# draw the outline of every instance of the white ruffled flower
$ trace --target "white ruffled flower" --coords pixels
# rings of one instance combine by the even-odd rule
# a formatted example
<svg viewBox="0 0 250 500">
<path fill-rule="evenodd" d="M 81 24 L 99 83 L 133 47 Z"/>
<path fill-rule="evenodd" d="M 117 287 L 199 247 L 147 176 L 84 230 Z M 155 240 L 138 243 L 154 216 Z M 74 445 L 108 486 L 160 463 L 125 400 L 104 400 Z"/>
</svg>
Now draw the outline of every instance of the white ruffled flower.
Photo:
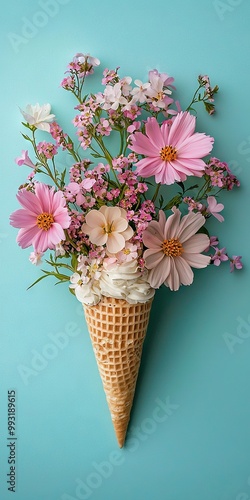
<svg viewBox="0 0 250 500">
<path fill-rule="evenodd" d="M 51 109 L 51 105 L 47 103 L 41 106 L 38 103 L 34 105 L 27 105 L 25 111 L 20 110 L 27 123 L 43 131 L 50 132 L 50 127 L 49 122 L 53 122 L 55 115 L 50 113 Z"/>
</svg>

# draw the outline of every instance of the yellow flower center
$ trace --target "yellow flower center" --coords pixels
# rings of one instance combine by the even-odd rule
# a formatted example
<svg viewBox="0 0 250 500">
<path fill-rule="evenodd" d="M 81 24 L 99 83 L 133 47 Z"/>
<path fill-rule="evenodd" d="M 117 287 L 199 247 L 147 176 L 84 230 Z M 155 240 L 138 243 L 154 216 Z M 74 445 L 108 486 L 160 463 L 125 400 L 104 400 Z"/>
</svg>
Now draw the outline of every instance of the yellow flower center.
<svg viewBox="0 0 250 500">
<path fill-rule="evenodd" d="M 163 161 L 172 161 L 177 159 L 177 150 L 173 147 L 170 145 L 163 147 L 160 152 L 160 156 Z"/>
<path fill-rule="evenodd" d="M 113 220 L 110 224 L 106 224 L 103 228 L 104 233 L 107 234 L 111 234 L 113 231 L 112 227 L 113 223 Z"/>
<path fill-rule="evenodd" d="M 43 230 L 48 231 L 52 225 L 54 221 L 54 219 L 53 215 L 46 212 L 43 212 L 43 213 L 37 216 L 36 223 L 39 228 Z"/>
<path fill-rule="evenodd" d="M 162 244 L 162 249 L 165 255 L 168 256 L 176 257 L 180 256 L 183 252 L 183 247 L 179 240 L 175 238 L 171 238 L 173 239 L 164 240 Z"/>
</svg>

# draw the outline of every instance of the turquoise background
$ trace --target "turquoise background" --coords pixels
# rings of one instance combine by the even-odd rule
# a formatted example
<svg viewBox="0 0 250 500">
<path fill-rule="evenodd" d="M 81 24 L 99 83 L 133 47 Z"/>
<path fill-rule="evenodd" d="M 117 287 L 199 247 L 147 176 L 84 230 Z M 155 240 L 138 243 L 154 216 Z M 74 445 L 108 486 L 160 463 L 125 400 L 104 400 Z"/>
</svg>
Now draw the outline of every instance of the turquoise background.
<svg viewBox="0 0 250 500">
<path fill-rule="evenodd" d="M 150 2 L 146 0 L 119 2 L 112 0 L 88 2 L 77 0 L 15 0 L 6 3 L 1 12 L 1 169 L 2 173 L 0 247 L 1 256 L 0 413 L 0 498 L 4 500 L 79 500 L 88 498 L 95 500 L 250 500 L 250 393 L 249 218 L 250 106 L 249 92 L 250 4 L 247 0 L 182 0 Z M 20 134 L 21 122 L 18 106 L 25 107 L 27 103 L 50 102 L 59 121 L 67 126 L 73 114 L 71 96 L 58 87 L 66 66 L 76 52 L 88 52 L 101 60 L 100 78 L 103 68 L 121 66 L 120 75 L 146 80 L 148 70 L 154 68 L 174 76 L 183 109 L 189 103 L 199 73 L 209 74 L 213 85 L 221 87 L 216 100 L 217 113 L 212 118 L 200 109 L 198 128 L 215 137 L 214 154 L 229 163 L 241 183 L 240 189 L 223 194 L 225 223 L 211 222 L 211 233 L 220 235 L 221 246 L 227 246 L 228 253 L 243 255 L 244 270 L 230 274 L 228 263 L 197 272 L 192 287 L 184 287 L 177 293 L 171 293 L 165 288 L 158 293 L 154 302 L 137 388 L 126 447 L 122 451 L 118 449 L 81 307 L 65 287 L 55 287 L 52 279 L 27 291 L 27 287 L 40 275 L 39 269 L 28 262 L 30 250 L 22 251 L 15 243 L 17 231 L 8 224 L 9 214 L 18 207 L 15 195 L 18 187 L 26 179 L 27 169 L 16 165 L 14 160 L 26 146 Z M 15 388 L 17 396 L 17 482 L 15 495 L 7 491 L 7 391 Z"/>
</svg>

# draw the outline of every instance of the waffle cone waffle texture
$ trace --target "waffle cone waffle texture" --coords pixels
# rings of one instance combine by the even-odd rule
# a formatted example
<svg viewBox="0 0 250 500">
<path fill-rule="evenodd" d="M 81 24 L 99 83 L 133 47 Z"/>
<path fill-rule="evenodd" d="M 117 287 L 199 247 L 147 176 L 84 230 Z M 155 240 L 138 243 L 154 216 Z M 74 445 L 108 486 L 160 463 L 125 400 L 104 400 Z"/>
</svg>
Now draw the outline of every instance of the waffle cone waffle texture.
<svg viewBox="0 0 250 500">
<path fill-rule="evenodd" d="M 94 306 L 90 306 L 84 305 L 85 316 L 100 374 L 119 446 L 123 448 L 130 416 L 141 358 L 142 350 L 148 324 L 152 300 L 145 303 L 130 304 L 123 299 L 119 299 L 103 297 L 102 301 Z"/>
</svg>

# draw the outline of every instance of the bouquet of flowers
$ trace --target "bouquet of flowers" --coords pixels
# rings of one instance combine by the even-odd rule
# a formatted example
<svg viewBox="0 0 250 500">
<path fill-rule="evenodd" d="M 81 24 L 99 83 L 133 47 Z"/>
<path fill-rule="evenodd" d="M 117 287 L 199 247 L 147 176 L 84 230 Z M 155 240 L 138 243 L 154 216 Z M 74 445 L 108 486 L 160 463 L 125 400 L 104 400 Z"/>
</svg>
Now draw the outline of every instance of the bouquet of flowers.
<svg viewBox="0 0 250 500">
<path fill-rule="evenodd" d="M 224 206 L 216 200 L 221 190 L 231 191 L 239 182 L 226 163 L 210 155 L 215 139 L 203 133 L 196 132 L 196 104 L 203 103 L 207 112 L 212 116 L 215 110 L 214 96 L 218 91 L 218 86 L 212 87 L 208 75 L 198 76 L 198 86 L 187 109 L 182 110 L 179 101 L 175 100 L 174 78 L 155 69 L 149 72 L 147 83 L 118 75 L 119 68 L 104 70 L 102 81 L 103 88 L 101 92 L 83 94 L 85 80 L 90 78 L 100 61 L 88 54 L 77 53 L 68 66 L 61 87 L 74 95 L 77 101 L 73 123 L 76 130 L 77 139 L 73 141 L 57 122 L 49 104 L 28 105 L 22 112 L 26 133 L 22 134 L 32 149 L 32 153 L 25 149 L 15 163 L 31 167 L 26 181 L 18 190 L 17 198 L 22 207 L 11 214 L 10 223 L 19 230 L 17 241 L 22 248 L 34 246 L 29 260 L 36 265 L 40 264 L 45 253 L 47 267 L 33 284 L 49 276 L 54 276 L 58 283 L 68 282 L 70 290 L 83 305 L 97 361 L 119 444 L 123 446 L 130 414 L 151 304 L 156 290 L 163 284 L 173 291 L 177 291 L 181 285 L 191 285 L 194 279 L 193 268 L 204 268 L 211 264 L 218 266 L 223 261 L 228 261 L 232 270 L 242 268 L 241 256 L 229 256 L 224 248 L 219 248 L 218 238 L 209 234 L 205 223 L 212 216 L 223 222 L 222 210 Z M 70 158 L 70 168 L 58 166 L 67 165 L 64 154 Z"/>
</svg>

